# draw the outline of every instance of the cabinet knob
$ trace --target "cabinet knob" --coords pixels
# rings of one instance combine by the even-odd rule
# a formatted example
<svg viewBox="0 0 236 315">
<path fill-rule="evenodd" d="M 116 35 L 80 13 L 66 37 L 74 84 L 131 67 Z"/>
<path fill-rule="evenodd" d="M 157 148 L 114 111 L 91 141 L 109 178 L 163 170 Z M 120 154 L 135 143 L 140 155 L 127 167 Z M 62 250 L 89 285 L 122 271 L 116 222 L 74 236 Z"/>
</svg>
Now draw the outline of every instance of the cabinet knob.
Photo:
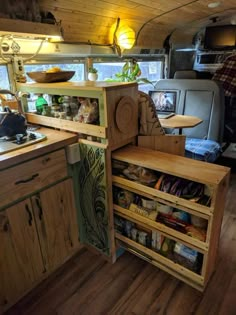
<svg viewBox="0 0 236 315">
<path fill-rule="evenodd" d="M 47 164 L 51 159 L 50 157 L 47 157 L 43 159 L 42 162 L 43 165 Z"/>
</svg>

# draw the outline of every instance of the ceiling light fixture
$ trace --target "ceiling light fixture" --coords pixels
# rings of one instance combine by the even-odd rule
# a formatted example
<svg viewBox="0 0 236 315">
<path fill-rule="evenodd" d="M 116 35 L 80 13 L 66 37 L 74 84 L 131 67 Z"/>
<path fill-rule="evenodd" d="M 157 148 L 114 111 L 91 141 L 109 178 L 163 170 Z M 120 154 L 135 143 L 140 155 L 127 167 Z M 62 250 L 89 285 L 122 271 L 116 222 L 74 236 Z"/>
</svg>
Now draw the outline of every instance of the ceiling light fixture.
<svg viewBox="0 0 236 315">
<path fill-rule="evenodd" d="M 120 27 L 117 32 L 117 37 L 118 45 L 123 49 L 131 49 L 133 46 L 135 42 L 135 33 L 133 29 L 126 25 L 124 25 Z"/>
<path fill-rule="evenodd" d="M 135 31 L 131 28 L 125 24 L 120 25 L 120 18 L 118 18 L 116 23 L 111 29 L 111 31 L 113 39 L 113 46 L 116 50 L 119 56 L 121 56 L 121 53 L 126 49 L 130 49 L 134 46 L 136 39 Z"/>
</svg>

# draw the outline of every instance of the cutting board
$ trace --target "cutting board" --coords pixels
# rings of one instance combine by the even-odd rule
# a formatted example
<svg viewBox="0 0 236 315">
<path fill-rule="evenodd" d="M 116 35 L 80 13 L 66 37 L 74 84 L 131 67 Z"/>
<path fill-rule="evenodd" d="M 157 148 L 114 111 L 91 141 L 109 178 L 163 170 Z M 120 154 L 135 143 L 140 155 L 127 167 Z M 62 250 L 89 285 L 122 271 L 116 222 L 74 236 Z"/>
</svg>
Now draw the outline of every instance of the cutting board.
<svg viewBox="0 0 236 315">
<path fill-rule="evenodd" d="M 29 146 L 38 142 L 40 142 L 46 140 L 47 138 L 46 136 L 40 133 L 34 132 L 29 132 L 36 136 L 36 138 L 32 140 L 29 139 L 29 134 L 28 134 L 25 142 L 21 144 L 17 144 L 11 141 L 1 140 L 0 141 L 0 155 L 19 149 L 23 148 L 24 147 Z"/>
</svg>

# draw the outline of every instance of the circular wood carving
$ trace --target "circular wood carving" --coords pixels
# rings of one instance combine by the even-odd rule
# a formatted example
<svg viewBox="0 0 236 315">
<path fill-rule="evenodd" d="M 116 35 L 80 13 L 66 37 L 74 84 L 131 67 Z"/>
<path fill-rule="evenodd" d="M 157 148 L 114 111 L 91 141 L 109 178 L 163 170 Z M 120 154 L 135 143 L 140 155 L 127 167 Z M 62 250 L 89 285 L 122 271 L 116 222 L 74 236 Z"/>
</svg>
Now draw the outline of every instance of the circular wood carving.
<svg viewBox="0 0 236 315">
<path fill-rule="evenodd" d="M 136 120 L 137 118 L 135 114 L 135 108 L 137 105 L 134 101 L 130 96 L 123 96 L 117 105 L 115 116 L 115 120 L 118 128 L 121 133 L 127 134 L 131 131 L 133 130 L 134 126 L 137 122 Z"/>
</svg>

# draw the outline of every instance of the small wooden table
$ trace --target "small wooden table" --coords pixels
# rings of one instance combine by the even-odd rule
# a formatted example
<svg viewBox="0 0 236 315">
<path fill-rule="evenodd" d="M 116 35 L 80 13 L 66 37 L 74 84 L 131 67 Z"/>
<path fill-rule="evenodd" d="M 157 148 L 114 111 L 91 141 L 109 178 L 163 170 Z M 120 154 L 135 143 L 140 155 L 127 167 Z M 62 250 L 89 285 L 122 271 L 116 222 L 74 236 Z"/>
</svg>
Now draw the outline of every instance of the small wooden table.
<svg viewBox="0 0 236 315">
<path fill-rule="evenodd" d="M 159 119 L 162 126 L 162 127 L 167 128 L 176 129 L 174 128 L 179 128 L 179 134 L 182 134 L 182 128 L 191 128 L 196 126 L 200 124 L 203 120 L 199 118 L 194 116 L 180 115 L 174 115 L 174 116 L 164 119 Z"/>
</svg>

